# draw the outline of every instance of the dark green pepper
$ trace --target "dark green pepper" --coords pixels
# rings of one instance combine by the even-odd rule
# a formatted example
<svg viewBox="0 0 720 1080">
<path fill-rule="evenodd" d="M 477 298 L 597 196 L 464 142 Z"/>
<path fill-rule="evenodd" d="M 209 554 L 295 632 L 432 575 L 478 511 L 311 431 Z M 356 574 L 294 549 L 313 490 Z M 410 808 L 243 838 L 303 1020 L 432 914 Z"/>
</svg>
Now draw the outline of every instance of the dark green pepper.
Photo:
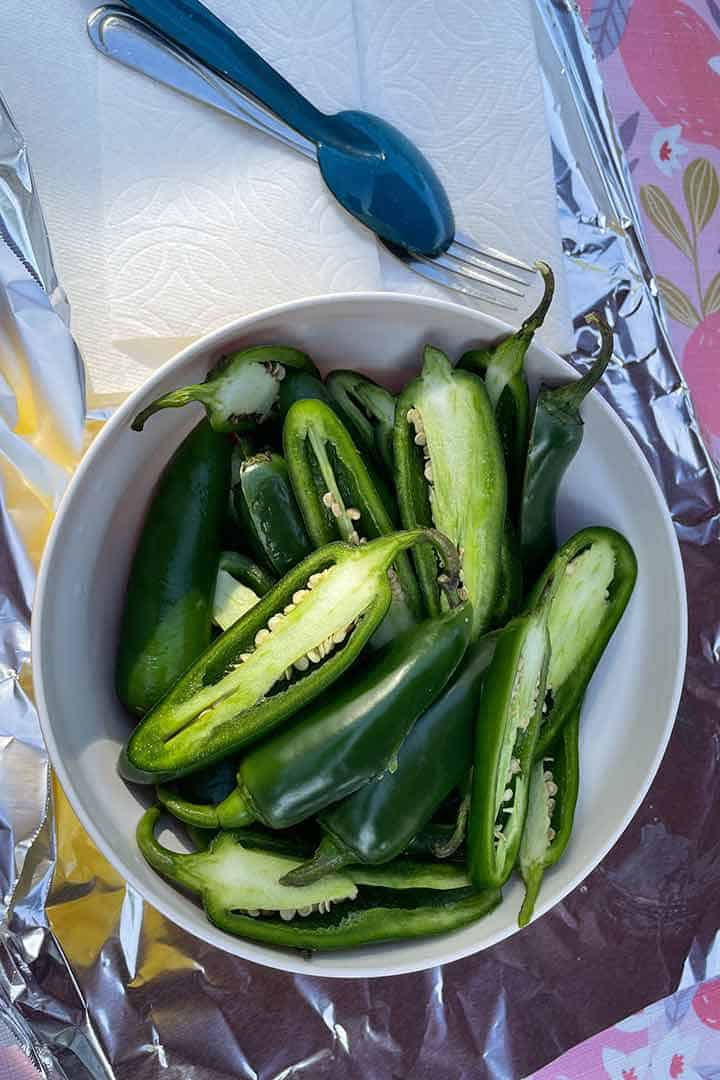
<svg viewBox="0 0 720 1080">
<path fill-rule="evenodd" d="M 234 452 L 234 482 L 231 495 L 233 511 L 242 528 L 242 536 L 256 557 L 276 575 L 281 576 L 298 564 L 312 550 L 313 545 L 307 532 L 294 494 L 285 460 L 278 453 L 264 452 L 247 457 L 239 445 Z"/>
<path fill-rule="evenodd" d="M 580 412 L 582 402 L 604 373 L 612 355 L 613 335 L 606 323 L 592 312 L 586 321 L 598 327 L 602 336 L 601 349 L 594 363 L 580 379 L 556 388 L 541 387 L 536 403 L 524 476 L 519 521 L 522 556 L 527 575 L 532 581 L 543 568 L 556 550 L 555 515 L 557 494 L 561 480 L 580 446 L 583 438 L 583 423 Z"/>
<path fill-rule="evenodd" d="M 446 355 L 429 345 L 424 351 L 423 372 L 402 391 L 397 404 L 394 440 L 396 486 L 403 523 L 408 527 L 433 525 L 446 533 L 461 552 L 464 584 L 473 607 L 475 638 L 491 623 L 495 612 L 499 582 L 499 566 L 506 507 L 506 475 L 502 451 L 491 405 L 482 381 L 470 372 L 454 371 Z M 437 560 L 431 552 L 413 552 L 419 580 L 428 611 L 434 615 L 440 608 Z"/>
<path fill-rule="evenodd" d="M 206 851 L 183 855 L 162 847 L 153 834 L 160 812 L 153 807 L 142 817 L 137 830 L 138 845 L 149 864 L 169 881 L 200 895 L 208 918 L 214 925 L 232 934 L 265 943 L 307 950 L 348 948 L 378 941 L 426 936 L 449 931 L 474 922 L 494 909 L 502 898 L 498 891 L 474 892 L 460 868 L 447 865 L 395 864 L 382 868 L 328 875 L 313 885 L 294 888 L 277 884 L 279 878 L 297 865 L 297 860 L 285 855 L 244 847 L 234 833 L 220 832 Z"/>
<path fill-rule="evenodd" d="M 227 439 L 215 434 L 204 420 L 185 438 L 161 475 L 146 516 L 130 572 L 118 656 L 116 682 L 119 699 L 136 713 L 143 714 L 155 704 L 182 673 L 199 656 L 211 641 L 212 609 L 224 513 L 229 482 L 230 445 Z"/>
<path fill-rule="evenodd" d="M 424 621 L 402 635 L 338 690 L 336 686 L 293 718 L 291 725 L 266 740 L 242 759 L 237 776 L 238 788 L 219 806 L 205 806 L 206 820 L 200 822 L 201 807 L 183 804 L 163 789 L 158 789 L 158 800 L 180 819 L 212 827 L 230 828 L 256 820 L 278 830 L 299 823 L 348 795 L 392 766 L 414 722 L 440 693 L 464 655 L 469 639 L 472 616 L 467 602 L 436 618 Z"/>
<path fill-rule="evenodd" d="M 335 404 L 327 388 L 318 375 L 303 371 L 288 372 L 280 387 L 279 396 L 279 411 L 283 421 L 292 404 L 300 400 L 319 400 L 335 411 Z"/>
<path fill-rule="evenodd" d="M 239 582 L 254 591 L 258 597 L 264 596 L 275 584 L 275 580 L 271 575 L 243 553 L 232 551 L 225 551 L 220 554 L 219 570 L 226 572 Z"/>
<path fill-rule="evenodd" d="M 393 532 L 394 526 L 370 475 L 347 430 L 329 407 L 316 400 L 303 400 L 294 404 L 286 417 L 283 434 L 284 449 L 294 490 L 310 536 L 316 545 L 326 544 L 339 537 L 349 543 L 357 544 Z M 386 640 L 412 625 L 423 614 L 418 586 L 408 556 L 402 553 L 394 564 L 391 579 L 393 590 L 392 617 L 383 628 Z"/>
<path fill-rule="evenodd" d="M 460 359 L 458 367 L 477 373 L 484 378 L 495 414 L 505 457 L 508 476 L 508 503 L 514 517 L 519 503 L 529 437 L 529 390 L 524 368 L 526 354 L 535 333 L 543 323 L 554 294 L 555 283 L 551 267 L 539 261 L 536 266 L 543 278 L 544 293 L 537 308 L 524 322 L 518 331 L 491 347 L 467 351 Z"/>
<path fill-rule="evenodd" d="M 341 418 L 350 432 L 357 447 L 362 451 L 375 457 L 378 463 L 391 477 L 393 472 L 393 436 L 395 416 L 395 398 L 393 394 L 370 379 L 356 372 L 345 370 L 334 370 L 327 376 L 326 385 Z"/>
<path fill-rule="evenodd" d="M 338 869 L 351 863 L 383 864 L 399 855 L 430 820 L 440 804 L 468 773 L 472 763 L 472 741 L 478 691 L 495 649 L 495 635 L 490 635 L 471 646 L 457 674 L 447 689 L 416 722 L 400 747 L 395 767 L 320 815 L 319 821 L 326 834 L 313 858 L 296 869 L 287 880 L 292 884 L 301 884 L 316 880 L 329 870 Z"/>
<path fill-rule="evenodd" d="M 161 783 L 207 765 L 258 739 L 327 689 L 354 661 L 387 612 L 392 594 L 387 572 L 400 553 L 418 542 L 437 545 L 447 563 L 450 595 L 457 591 L 458 554 L 446 537 L 430 529 L 394 533 L 357 548 L 337 542 L 315 552 L 283 578 L 268 594 L 211 644 L 134 731 L 119 765 L 126 778 L 138 782 Z"/>
<path fill-rule="evenodd" d="M 519 850 L 527 806 L 530 776 L 542 711 L 550 652 L 547 603 L 545 593 L 539 604 L 527 614 L 516 618 L 499 633 L 493 658 L 482 685 L 476 723 L 473 775 L 467 846 L 469 873 L 477 888 L 500 888 L 511 874 Z"/>
<path fill-rule="evenodd" d="M 591 527 L 576 533 L 558 551 L 536 585 L 529 599 L 531 606 L 548 586 L 550 590 L 548 625 L 552 650 L 547 682 L 547 698 L 535 755 L 545 754 L 564 724 L 583 700 L 590 680 L 632 594 L 637 574 L 637 562 L 633 551 L 626 539 L 616 531 L 605 527 Z"/>
<path fill-rule="evenodd" d="M 282 382 L 289 370 L 300 370 L 317 375 L 317 370 L 309 356 L 293 348 L 267 345 L 252 347 L 225 357 L 212 369 L 203 383 L 190 385 L 165 394 L 139 413 L 132 425 L 135 430 L 141 430 L 148 418 L 160 409 L 181 407 L 191 402 L 200 402 L 205 408 L 210 424 L 215 431 L 224 432 L 250 430 L 267 419 L 276 406 Z"/>
<path fill-rule="evenodd" d="M 508 516 L 506 516 L 503 540 L 500 551 L 499 576 L 499 585 L 494 618 L 494 623 L 498 626 L 502 626 L 521 609 L 523 598 L 523 570 L 519 542 Z"/>
<path fill-rule="evenodd" d="M 578 745 L 580 708 L 577 708 L 549 748 L 546 755 L 534 763 L 530 783 L 528 807 L 518 861 L 519 870 L 526 887 L 526 893 L 518 921 L 520 928 L 530 921 L 545 871 L 557 863 L 567 847 L 572 829 L 579 785 L 579 768 Z"/>
</svg>

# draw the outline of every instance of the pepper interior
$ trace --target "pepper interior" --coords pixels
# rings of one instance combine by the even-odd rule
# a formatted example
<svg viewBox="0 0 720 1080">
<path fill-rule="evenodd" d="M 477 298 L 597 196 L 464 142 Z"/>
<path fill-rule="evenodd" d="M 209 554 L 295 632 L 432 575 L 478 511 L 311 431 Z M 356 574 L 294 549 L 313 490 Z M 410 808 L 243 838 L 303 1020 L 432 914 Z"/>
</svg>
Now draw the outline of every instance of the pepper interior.
<svg viewBox="0 0 720 1080">
<path fill-rule="evenodd" d="M 528 794 L 530 761 L 524 762 L 529 727 L 536 713 L 545 660 L 547 631 L 544 619 L 538 617 L 529 628 L 515 674 L 495 780 L 495 817 L 493 833 L 495 858 L 498 867 L 502 867 L 509 850 L 511 850 L 524 821 L 524 811 Z"/>
<path fill-rule="evenodd" d="M 226 720 L 267 696 L 280 680 L 291 679 L 296 671 L 300 677 L 313 666 L 317 667 L 334 650 L 343 646 L 357 623 L 376 598 L 376 579 L 365 561 L 361 566 L 351 560 L 344 560 L 311 575 L 303 588 L 296 590 L 286 604 L 273 613 L 266 625 L 256 632 L 232 670 L 215 683 L 199 690 L 186 701 L 173 706 L 171 724 L 164 731 L 164 742 L 183 741 L 195 721 L 202 722 L 204 739 Z M 378 565 L 386 559 L 384 553 L 378 553 Z"/>
</svg>

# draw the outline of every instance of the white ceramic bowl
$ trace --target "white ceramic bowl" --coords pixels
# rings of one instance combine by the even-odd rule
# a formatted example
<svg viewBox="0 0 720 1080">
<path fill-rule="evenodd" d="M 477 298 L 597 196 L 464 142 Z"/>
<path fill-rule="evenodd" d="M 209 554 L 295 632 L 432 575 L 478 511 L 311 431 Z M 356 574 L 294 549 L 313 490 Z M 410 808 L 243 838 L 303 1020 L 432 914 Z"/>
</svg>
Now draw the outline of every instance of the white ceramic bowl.
<svg viewBox="0 0 720 1080">
<path fill-rule="evenodd" d="M 36 693 L 44 737 L 61 783 L 83 825 L 110 863 L 156 908 L 191 933 L 241 957 L 288 971 L 335 976 L 376 976 L 418 970 L 466 956 L 514 933 L 523 890 L 516 878 L 506 886 L 504 903 L 482 922 L 441 937 L 317 955 L 309 963 L 295 953 L 238 940 L 210 926 L 200 908 L 161 879 L 142 859 L 134 838 L 135 826 L 150 796 L 147 789 L 129 787 L 116 773 L 117 756 L 130 730 L 129 719 L 114 694 L 113 681 L 118 629 L 130 560 L 155 481 L 176 446 L 201 415 L 199 406 L 163 412 L 152 418 L 141 435 L 130 430 L 131 417 L 162 392 L 203 378 L 210 364 L 227 350 L 257 343 L 287 343 L 307 350 L 322 368 L 354 367 L 402 382 L 417 368 L 423 344 L 430 341 L 456 358 L 466 347 L 494 340 L 509 328 L 497 321 L 451 303 L 389 294 L 350 294 L 303 300 L 244 318 L 198 341 L 164 366 L 117 411 L 86 454 L 61 504 L 48 542 L 36 592 L 32 642 Z M 582 779 L 575 827 L 569 848 L 558 866 L 546 875 L 536 912 L 540 916 L 591 872 L 626 828 L 653 779 L 670 734 L 680 694 L 686 653 L 686 599 L 678 545 L 660 490 L 632 437 L 596 392 L 583 406 L 586 425 L 583 444 L 562 485 L 558 520 L 562 539 L 587 524 L 607 524 L 624 532 L 636 550 L 639 566 L 637 585 L 627 611 L 593 679 L 584 708 L 581 751 Z M 533 345 L 527 358 L 530 379 L 568 377 L 568 365 L 547 350 Z"/>
</svg>

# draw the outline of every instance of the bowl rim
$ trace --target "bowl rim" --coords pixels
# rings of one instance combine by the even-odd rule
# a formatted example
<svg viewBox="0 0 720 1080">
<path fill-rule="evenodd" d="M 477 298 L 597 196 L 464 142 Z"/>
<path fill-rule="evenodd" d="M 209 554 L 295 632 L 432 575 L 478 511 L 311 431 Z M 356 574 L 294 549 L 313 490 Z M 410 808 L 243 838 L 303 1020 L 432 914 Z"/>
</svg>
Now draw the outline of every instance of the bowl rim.
<svg viewBox="0 0 720 1080">
<path fill-rule="evenodd" d="M 31 650 L 36 704 L 41 731 L 51 763 L 70 805 L 95 845 L 120 876 L 172 923 L 193 936 L 249 962 L 290 973 L 329 978 L 376 978 L 420 972 L 439 963 L 446 964 L 480 953 L 519 932 L 516 924 L 493 932 L 480 946 L 466 945 L 449 950 L 441 961 L 410 960 L 388 966 L 382 959 L 383 942 L 377 945 L 377 961 L 367 962 L 367 954 L 361 970 L 322 969 L 324 953 L 316 953 L 310 966 L 301 956 L 225 934 L 207 921 L 207 932 L 203 934 L 195 920 L 171 908 L 154 887 L 148 889 L 122 861 L 86 811 L 70 772 L 58 749 L 44 687 L 41 624 L 46 595 L 50 593 L 50 568 L 63 520 L 75 493 L 113 432 L 137 412 L 142 399 L 175 368 L 192 357 L 210 353 L 228 337 L 239 336 L 256 322 L 287 315 L 309 306 L 350 303 L 388 305 L 403 303 L 413 307 L 474 316 L 499 334 L 514 332 L 515 327 L 485 312 L 444 299 L 403 292 L 371 291 L 349 291 L 311 295 L 263 308 L 229 321 L 191 342 L 167 360 L 125 398 L 99 432 L 77 466 L 61 498 L 44 547 L 34 593 L 31 623 Z M 673 572 L 681 606 L 679 655 L 664 729 L 651 765 L 618 827 L 599 850 L 579 868 L 560 898 L 550 901 L 539 898 L 531 923 L 565 899 L 597 868 L 627 829 L 651 787 L 665 753 L 675 722 L 685 678 L 688 631 L 687 591 L 679 543 L 665 498 L 643 451 L 622 418 L 598 392 L 593 390 L 597 402 L 611 417 L 619 435 L 635 457 L 662 510 L 663 525 L 672 555 Z M 534 340 L 532 350 L 566 366 L 571 377 L 578 375 L 566 359 Z"/>
</svg>

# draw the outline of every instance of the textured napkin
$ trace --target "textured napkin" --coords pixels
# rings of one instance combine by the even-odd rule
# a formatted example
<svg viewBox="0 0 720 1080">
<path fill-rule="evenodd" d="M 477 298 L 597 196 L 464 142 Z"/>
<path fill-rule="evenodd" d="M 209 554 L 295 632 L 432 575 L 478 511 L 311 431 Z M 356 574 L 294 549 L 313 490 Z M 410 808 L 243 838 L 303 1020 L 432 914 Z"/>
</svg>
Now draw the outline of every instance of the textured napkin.
<svg viewBox="0 0 720 1080">
<path fill-rule="evenodd" d="M 345 290 L 390 289 L 458 299 L 458 295 L 425 283 L 380 249 L 373 236 L 338 208 L 313 164 L 267 138 L 97 55 L 85 35 L 85 18 L 93 5 L 83 0 L 54 0 L 39 19 L 28 0 L 5 0 L 0 55 L 1 88 L 28 143 L 60 273 L 73 306 L 73 324 L 95 391 L 128 391 L 186 341 L 245 313 L 300 296 Z M 558 294 L 542 338 L 561 353 L 572 345 L 563 278 L 552 163 L 528 0 L 326 0 L 322 2 L 213 0 L 210 6 L 323 110 L 364 107 L 396 123 L 429 155 L 447 187 L 459 225 L 480 240 L 530 259 L 545 257 L 558 272 Z"/>
</svg>

